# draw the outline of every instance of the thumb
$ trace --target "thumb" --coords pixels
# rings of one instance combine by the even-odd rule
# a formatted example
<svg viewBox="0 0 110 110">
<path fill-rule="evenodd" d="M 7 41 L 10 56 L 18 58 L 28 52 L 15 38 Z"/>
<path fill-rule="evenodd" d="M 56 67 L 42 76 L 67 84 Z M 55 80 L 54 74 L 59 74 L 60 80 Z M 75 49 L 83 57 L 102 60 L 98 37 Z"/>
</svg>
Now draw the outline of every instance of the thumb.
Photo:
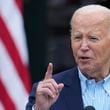
<svg viewBox="0 0 110 110">
<path fill-rule="evenodd" d="M 63 82 L 62 84 L 61 82 L 58 86 L 58 89 L 59 93 L 60 93 L 64 86 Z"/>
</svg>

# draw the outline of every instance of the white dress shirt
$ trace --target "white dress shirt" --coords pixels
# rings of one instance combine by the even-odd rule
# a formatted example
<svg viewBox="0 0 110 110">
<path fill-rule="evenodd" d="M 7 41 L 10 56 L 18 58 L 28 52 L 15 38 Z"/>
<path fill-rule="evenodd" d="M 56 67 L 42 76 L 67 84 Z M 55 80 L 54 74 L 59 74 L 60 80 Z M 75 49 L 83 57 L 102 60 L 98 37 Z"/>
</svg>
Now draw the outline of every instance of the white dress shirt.
<svg viewBox="0 0 110 110">
<path fill-rule="evenodd" d="M 80 71 L 79 69 L 79 76 L 81 83 L 82 94 L 83 102 L 85 107 L 90 105 L 95 107 L 95 110 L 110 110 L 110 75 L 108 75 L 105 79 L 98 82 L 97 81 L 96 83 L 94 79 L 90 80 L 87 79 Z"/>
</svg>

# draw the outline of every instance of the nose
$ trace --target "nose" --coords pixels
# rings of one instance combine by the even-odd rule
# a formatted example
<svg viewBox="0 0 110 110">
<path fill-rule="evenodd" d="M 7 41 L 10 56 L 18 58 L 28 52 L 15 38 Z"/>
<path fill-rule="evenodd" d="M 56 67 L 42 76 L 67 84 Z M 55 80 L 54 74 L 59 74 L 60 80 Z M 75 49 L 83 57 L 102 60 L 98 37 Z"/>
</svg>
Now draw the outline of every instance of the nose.
<svg viewBox="0 0 110 110">
<path fill-rule="evenodd" d="M 85 52 L 89 50 L 88 41 L 85 39 L 84 38 L 81 42 L 80 46 L 80 50 Z"/>
</svg>

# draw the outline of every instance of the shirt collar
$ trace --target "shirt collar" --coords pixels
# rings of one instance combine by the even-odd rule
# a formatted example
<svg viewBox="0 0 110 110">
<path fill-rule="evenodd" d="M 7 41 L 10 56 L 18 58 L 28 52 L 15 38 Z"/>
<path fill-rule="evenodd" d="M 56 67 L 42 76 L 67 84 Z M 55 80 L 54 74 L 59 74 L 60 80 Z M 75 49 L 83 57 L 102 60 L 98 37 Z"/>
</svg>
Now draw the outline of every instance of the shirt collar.
<svg viewBox="0 0 110 110">
<path fill-rule="evenodd" d="M 105 90 L 108 94 L 110 97 L 110 74 L 104 79 L 104 83 L 103 86 Z"/>
<path fill-rule="evenodd" d="M 95 82 L 94 78 L 93 80 L 88 80 L 81 72 L 79 68 L 78 69 L 79 78 L 81 83 L 82 94 L 84 94 L 86 92 L 87 86 L 87 82 L 91 82 L 91 83 Z M 110 97 L 110 74 L 100 82 L 104 82 L 102 84 L 104 89 Z"/>
<path fill-rule="evenodd" d="M 82 94 L 84 94 L 86 90 L 87 86 L 86 83 L 87 79 L 81 72 L 79 68 L 78 67 L 78 72 L 81 85 Z"/>
</svg>

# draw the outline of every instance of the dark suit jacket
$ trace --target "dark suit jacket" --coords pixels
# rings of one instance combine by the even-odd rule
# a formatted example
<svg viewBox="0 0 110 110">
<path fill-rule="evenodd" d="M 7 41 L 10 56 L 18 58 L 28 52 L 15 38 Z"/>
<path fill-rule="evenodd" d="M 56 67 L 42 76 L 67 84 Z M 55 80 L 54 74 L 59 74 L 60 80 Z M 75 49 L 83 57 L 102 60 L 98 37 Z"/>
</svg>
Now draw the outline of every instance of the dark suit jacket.
<svg viewBox="0 0 110 110">
<path fill-rule="evenodd" d="M 83 110 L 83 103 L 82 99 L 81 90 L 80 81 L 78 76 L 78 72 L 77 68 L 73 68 L 71 69 L 70 69 L 66 71 L 59 73 L 53 76 L 53 77 L 56 81 L 58 83 L 64 83 L 64 88 L 62 90 L 58 99 L 52 106 L 50 109 L 51 110 Z M 26 107 L 26 110 L 32 110 L 32 106 L 35 102 L 35 93 L 37 85 L 37 83 L 35 83 L 33 87 L 32 91 L 29 97 L 29 101 Z"/>
</svg>

